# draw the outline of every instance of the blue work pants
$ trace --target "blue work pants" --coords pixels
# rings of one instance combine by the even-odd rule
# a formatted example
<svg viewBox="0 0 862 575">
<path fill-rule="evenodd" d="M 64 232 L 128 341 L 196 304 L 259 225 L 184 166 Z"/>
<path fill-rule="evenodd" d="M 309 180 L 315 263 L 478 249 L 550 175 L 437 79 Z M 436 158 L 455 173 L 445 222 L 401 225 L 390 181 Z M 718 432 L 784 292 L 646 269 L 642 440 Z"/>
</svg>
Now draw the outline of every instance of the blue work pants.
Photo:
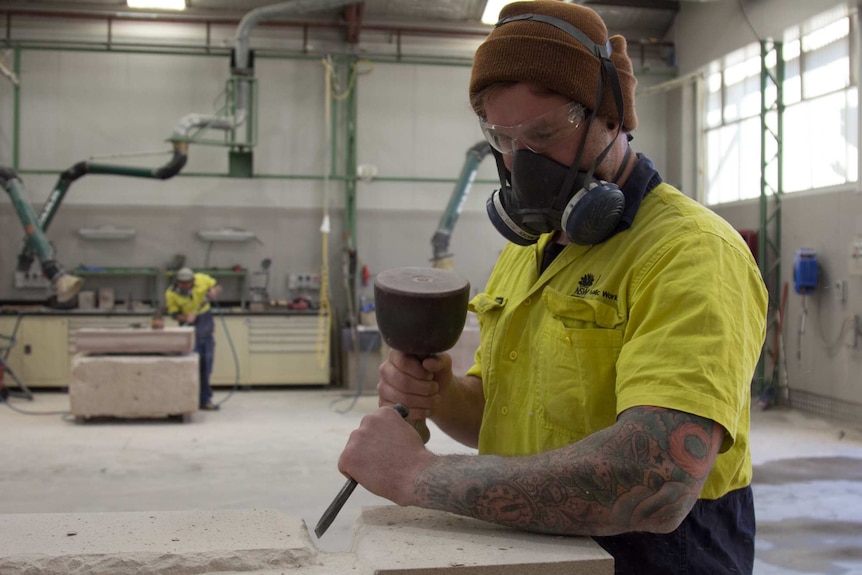
<svg viewBox="0 0 862 575">
<path fill-rule="evenodd" d="M 212 396 L 212 392 L 210 384 L 210 378 L 212 371 L 214 358 L 215 342 L 213 335 L 209 335 L 202 338 L 196 338 L 195 347 L 195 351 L 199 356 L 199 376 L 200 386 L 199 390 L 200 394 L 200 408 L 211 402 Z"/>
</svg>

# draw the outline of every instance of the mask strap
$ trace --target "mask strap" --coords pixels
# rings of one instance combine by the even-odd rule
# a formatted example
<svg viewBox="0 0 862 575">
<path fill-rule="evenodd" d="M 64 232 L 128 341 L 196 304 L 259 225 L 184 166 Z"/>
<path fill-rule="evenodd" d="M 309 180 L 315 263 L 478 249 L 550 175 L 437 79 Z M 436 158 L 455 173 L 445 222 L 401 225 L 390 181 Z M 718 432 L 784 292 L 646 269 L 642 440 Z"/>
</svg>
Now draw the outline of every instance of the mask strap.
<svg viewBox="0 0 862 575">
<path fill-rule="evenodd" d="M 613 182 L 615 183 L 619 180 L 623 173 L 629 162 L 631 157 L 632 151 L 631 147 L 628 145 L 622 162 L 616 173 L 613 178 Z"/>
<path fill-rule="evenodd" d="M 491 146 L 490 147 L 491 151 L 496 163 L 498 174 L 502 189 L 510 188 L 511 175 L 507 167 L 506 168 L 502 154 Z"/>
<path fill-rule="evenodd" d="M 611 140 L 594 162 L 587 176 L 587 183 L 592 179 L 594 170 L 598 167 L 610 151 L 621 132 L 624 121 L 624 107 L 618 74 L 615 67 L 610 59 L 602 59 L 601 62 L 603 75 L 607 75 L 611 82 L 611 86 L 619 115 L 619 119 L 616 132 Z M 600 96 L 596 101 L 601 103 Z M 600 87 L 602 83 L 600 79 Z"/>
<path fill-rule="evenodd" d="M 589 118 L 586 121 L 584 138 L 576 157 L 569 169 L 566 178 L 560 189 L 554 202 L 554 207 L 561 211 L 569 201 L 568 192 L 573 186 L 580 172 L 579 168 L 581 160 L 585 151 L 586 144 L 590 127 L 597 115 L 597 111 L 598 105 L 592 107 Z M 600 104 L 604 89 L 604 73 L 600 73 L 597 89 L 596 102 Z M 593 166 L 589 170 L 584 180 L 584 184 L 590 181 L 594 170 L 598 162 L 594 162 Z M 603 154 L 607 152 L 606 149 Z"/>
<path fill-rule="evenodd" d="M 588 185 L 592 181 L 594 172 L 610 151 L 621 132 L 624 120 L 624 105 L 617 71 L 612 61 L 607 58 L 600 58 L 601 68 L 598 85 L 596 100 L 597 104 L 593 108 L 592 112 L 586 127 L 587 133 L 584 138 L 585 143 L 591 125 L 597 114 L 597 108 L 601 105 L 604 89 L 604 83 L 606 76 L 610 81 L 612 90 L 619 115 L 619 119 L 616 132 L 608 144 L 594 161 L 584 178 L 584 185 Z M 557 199 L 555 206 L 561 198 L 565 198 L 574 183 L 585 146 L 582 145 L 575 162 L 571 166 Z M 557 206 L 560 210 L 563 206 Z"/>
</svg>

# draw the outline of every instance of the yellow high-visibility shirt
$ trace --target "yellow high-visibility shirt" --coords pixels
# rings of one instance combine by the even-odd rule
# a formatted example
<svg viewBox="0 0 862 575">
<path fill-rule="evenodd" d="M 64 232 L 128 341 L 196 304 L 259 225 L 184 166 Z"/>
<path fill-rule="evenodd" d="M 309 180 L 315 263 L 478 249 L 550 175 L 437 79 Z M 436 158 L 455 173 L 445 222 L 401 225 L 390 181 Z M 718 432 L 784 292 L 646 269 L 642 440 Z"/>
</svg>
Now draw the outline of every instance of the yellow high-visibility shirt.
<svg viewBox="0 0 862 575">
<path fill-rule="evenodd" d="M 171 287 L 166 290 L 165 295 L 168 315 L 173 315 L 179 313 L 185 315 L 193 313 L 198 315 L 210 310 L 210 303 L 206 300 L 207 292 L 217 284 L 216 280 L 207 274 L 199 273 L 195 273 L 193 285 L 189 295 L 180 294 Z"/>
<path fill-rule="evenodd" d="M 509 456 L 533 454 L 566 446 L 615 423 L 619 413 L 636 406 L 656 406 L 691 413 L 718 422 L 726 431 L 724 443 L 700 496 L 710 500 L 751 483 L 749 436 L 750 387 L 765 335 L 768 296 L 756 263 L 739 233 L 713 212 L 666 184 L 660 184 L 644 197 L 632 227 L 595 246 L 568 245 L 540 276 L 539 267 L 551 234 L 543 235 L 535 246 L 506 245 L 484 290 L 470 301 L 470 309 L 478 315 L 482 339 L 469 375 L 481 377 L 486 400 L 479 440 L 479 452 Z"/>
</svg>

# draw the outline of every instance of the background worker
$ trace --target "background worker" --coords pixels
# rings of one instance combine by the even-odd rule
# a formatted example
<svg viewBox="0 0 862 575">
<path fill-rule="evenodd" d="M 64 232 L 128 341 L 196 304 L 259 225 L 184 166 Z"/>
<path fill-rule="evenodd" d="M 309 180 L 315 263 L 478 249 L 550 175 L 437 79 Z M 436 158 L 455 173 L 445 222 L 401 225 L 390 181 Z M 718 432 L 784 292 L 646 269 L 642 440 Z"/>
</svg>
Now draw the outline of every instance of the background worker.
<svg viewBox="0 0 862 575">
<path fill-rule="evenodd" d="M 510 241 L 501 254 L 484 290 L 469 303 L 479 319 L 481 338 L 474 365 L 464 377 L 454 377 L 446 353 L 421 361 L 394 350 L 380 367 L 379 410 L 363 419 L 339 458 L 339 469 L 375 494 L 397 503 L 447 511 L 525 530 L 551 534 L 591 536 L 614 557 L 617 574 L 752 573 L 755 529 L 749 444 L 750 385 L 765 335 L 767 294 L 753 257 L 739 234 L 714 213 L 662 181 L 648 157 L 632 153 L 627 135 L 636 128 L 635 80 L 623 37 L 610 38 L 600 16 L 585 6 L 549 0 L 511 3 L 500 12 L 501 20 L 475 54 L 470 85 L 471 102 L 495 156 L 502 186 L 487 202 L 491 222 Z M 446 434 L 479 451 L 479 455 L 434 455 L 390 405 L 406 404 L 412 418 L 430 417 Z"/>
<path fill-rule="evenodd" d="M 167 313 L 182 326 L 195 326 L 195 351 L 199 356 L 200 392 L 199 407 L 203 410 L 214 411 L 219 409 L 218 405 L 213 403 L 210 381 L 213 366 L 215 345 L 214 334 L 214 320 L 210 305 L 222 290 L 215 279 L 206 274 L 193 272 L 190 268 L 184 267 L 177 271 L 174 282 L 166 292 Z"/>
</svg>

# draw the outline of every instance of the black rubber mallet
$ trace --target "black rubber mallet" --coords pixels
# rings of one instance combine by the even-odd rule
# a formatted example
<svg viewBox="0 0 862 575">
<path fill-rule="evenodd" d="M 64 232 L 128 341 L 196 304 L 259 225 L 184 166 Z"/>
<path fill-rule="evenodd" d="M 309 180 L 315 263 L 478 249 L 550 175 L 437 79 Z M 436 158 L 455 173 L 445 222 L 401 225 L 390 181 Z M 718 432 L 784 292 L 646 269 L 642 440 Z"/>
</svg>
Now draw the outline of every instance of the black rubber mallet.
<svg viewBox="0 0 862 575">
<path fill-rule="evenodd" d="M 377 275 L 374 284 L 375 308 L 378 328 L 383 340 L 392 348 L 416 357 L 421 361 L 431 355 L 449 350 L 457 343 L 465 324 L 470 292 L 470 283 L 452 270 L 426 267 L 405 267 L 387 270 Z M 409 420 L 425 442 L 429 440 L 430 434 L 424 419 Z"/>
</svg>

